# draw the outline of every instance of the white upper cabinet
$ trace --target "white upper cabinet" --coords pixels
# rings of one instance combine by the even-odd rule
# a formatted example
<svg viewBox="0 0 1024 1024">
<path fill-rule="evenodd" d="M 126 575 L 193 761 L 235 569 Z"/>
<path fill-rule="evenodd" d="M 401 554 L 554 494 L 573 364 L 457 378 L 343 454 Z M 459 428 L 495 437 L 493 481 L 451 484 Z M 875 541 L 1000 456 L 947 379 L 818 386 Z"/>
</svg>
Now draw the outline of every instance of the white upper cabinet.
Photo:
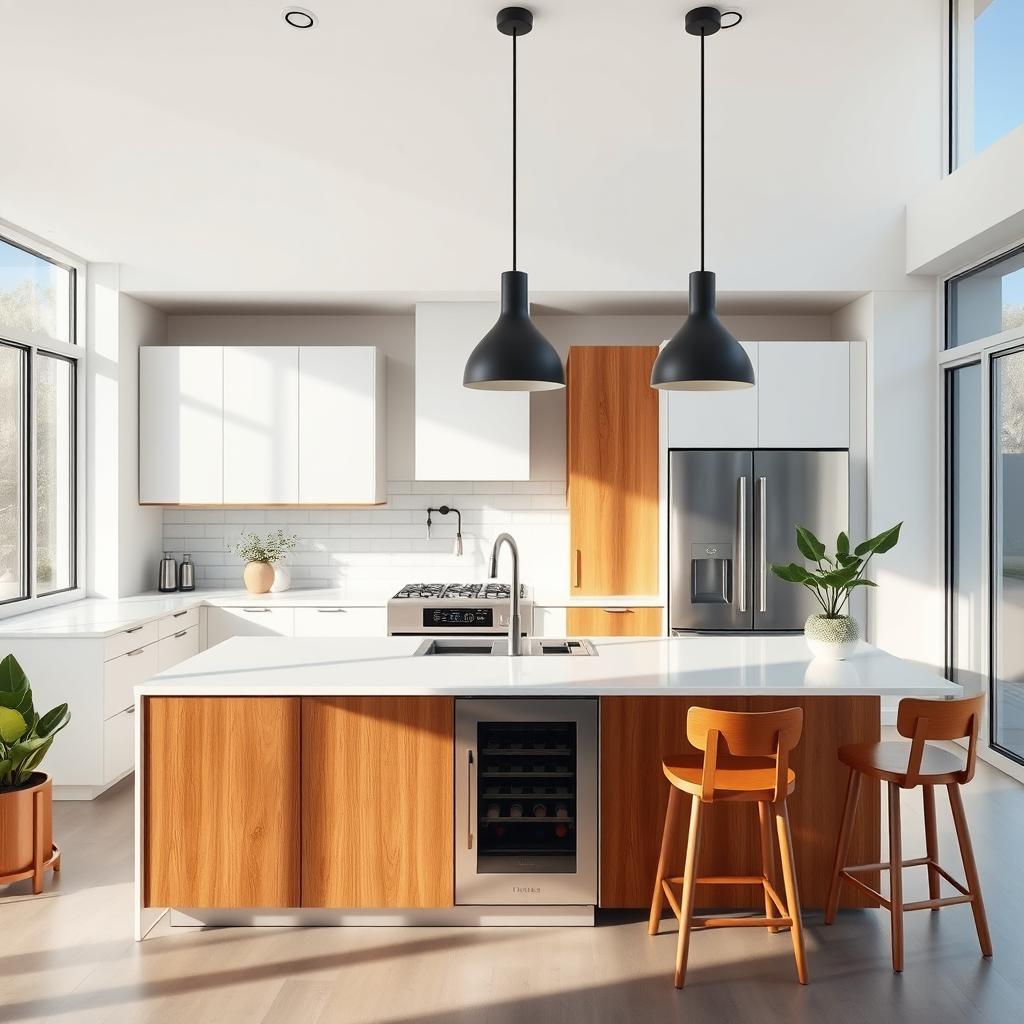
<svg viewBox="0 0 1024 1024">
<path fill-rule="evenodd" d="M 758 446 L 762 448 L 848 448 L 850 443 L 850 346 L 848 342 L 774 342 L 760 344 L 757 386 L 758 398 Z"/>
<path fill-rule="evenodd" d="M 525 392 L 497 392 L 468 389 L 462 385 L 464 368 L 471 351 L 498 318 L 498 303 L 438 303 L 417 303 L 415 337 L 415 475 L 417 480 L 529 480 L 530 471 L 530 395 Z"/>
<path fill-rule="evenodd" d="M 140 352 L 139 406 L 140 430 L 139 501 L 144 504 L 219 504 L 223 502 L 223 348 L 198 347 L 143 347 Z"/>
<path fill-rule="evenodd" d="M 225 347 L 224 352 L 224 503 L 246 505 L 271 504 L 297 504 L 299 500 L 299 474 L 298 347 Z"/>
<path fill-rule="evenodd" d="M 689 448 L 754 448 L 758 446 L 758 387 L 727 391 L 668 391 L 668 447 Z M 750 358 L 758 385 L 760 385 L 758 370 L 760 345 L 756 342 L 743 342 L 742 345 Z"/>
<path fill-rule="evenodd" d="M 298 468 L 299 502 L 303 504 L 328 504 L 337 503 L 370 504 L 386 501 L 385 461 L 385 437 L 384 356 L 374 347 L 334 347 L 319 346 L 298 348 L 299 463 Z"/>
</svg>

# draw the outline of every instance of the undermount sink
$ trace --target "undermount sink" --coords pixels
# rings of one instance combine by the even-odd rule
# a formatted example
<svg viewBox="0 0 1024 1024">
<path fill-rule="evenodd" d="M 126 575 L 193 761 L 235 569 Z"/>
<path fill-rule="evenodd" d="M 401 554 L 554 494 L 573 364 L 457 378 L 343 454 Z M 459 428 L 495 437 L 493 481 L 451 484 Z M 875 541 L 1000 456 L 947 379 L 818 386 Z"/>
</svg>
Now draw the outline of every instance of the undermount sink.
<svg viewBox="0 0 1024 1024">
<path fill-rule="evenodd" d="M 416 656 L 508 656 L 508 638 L 474 637 L 433 638 L 416 650 Z M 588 657 L 597 655 L 597 650 L 588 639 L 555 639 L 523 638 L 521 656 L 551 656 Z"/>
</svg>

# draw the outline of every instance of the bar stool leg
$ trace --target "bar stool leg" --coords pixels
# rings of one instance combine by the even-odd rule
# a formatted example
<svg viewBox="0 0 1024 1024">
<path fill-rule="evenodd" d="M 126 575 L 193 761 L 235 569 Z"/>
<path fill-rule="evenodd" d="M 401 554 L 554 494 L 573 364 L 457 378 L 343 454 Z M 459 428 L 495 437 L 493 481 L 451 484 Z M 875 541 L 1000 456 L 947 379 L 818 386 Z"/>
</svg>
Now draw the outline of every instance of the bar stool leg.
<svg viewBox="0 0 1024 1024">
<path fill-rule="evenodd" d="M 765 878 L 774 885 L 775 881 L 774 862 L 774 853 L 770 828 L 768 804 L 766 801 L 757 801 L 760 832 L 760 840 L 762 864 L 762 871 Z M 766 918 L 773 918 L 777 917 L 777 909 L 766 888 L 764 895 Z M 770 927 L 770 933 L 777 934 L 781 929 L 776 927 Z"/>
<path fill-rule="evenodd" d="M 652 899 L 649 921 L 649 935 L 657 935 L 664 902 L 664 893 L 662 882 L 668 872 L 668 866 L 673 840 L 677 833 L 678 814 L 682 792 L 674 786 L 670 785 L 663 831 L 662 841 Z"/>
<path fill-rule="evenodd" d="M 825 925 L 832 925 L 837 911 L 841 888 L 841 872 L 847 865 L 849 847 L 852 839 L 853 827 L 860 794 L 862 779 L 861 773 L 851 767 L 849 777 L 842 820 L 838 837 L 832 876 L 824 920 Z"/>
<path fill-rule="evenodd" d="M 903 972 L 904 962 L 904 946 L 902 878 L 902 855 L 900 801 L 900 789 L 896 783 L 890 782 L 888 787 L 890 871 L 891 934 L 893 970 L 898 973 Z"/>
<path fill-rule="evenodd" d="M 799 983 L 806 986 L 808 979 L 799 896 L 793 856 L 790 825 L 786 801 L 782 800 L 773 805 L 777 829 L 783 875 L 785 885 L 787 912 L 792 921 L 791 934 Z"/>
<path fill-rule="evenodd" d="M 702 800 L 694 795 L 691 799 L 691 812 L 684 871 L 674 982 L 675 988 L 680 989 L 684 986 L 691 926 L 691 921 L 693 916 L 698 857 L 700 844 L 702 821 Z"/>
<path fill-rule="evenodd" d="M 925 784 L 922 788 L 923 796 L 924 819 L 926 842 L 926 853 L 929 860 L 928 875 L 929 899 L 938 899 L 941 893 L 940 886 L 940 876 L 934 865 L 938 864 L 938 844 L 937 837 L 934 786 Z M 940 908 L 934 907 L 931 912 L 937 912 Z"/>
<path fill-rule="evenodd" d="M 968 828 L 959 785 L 953 783 L 947 785 L 952 813 L 956 830 L 968 888 L 972 897 L 971 905 L 975 920 L 979 942 L 984 957 L 993 956 L 992 944 L 982 897 L 979 877 Z"/>
</svg>

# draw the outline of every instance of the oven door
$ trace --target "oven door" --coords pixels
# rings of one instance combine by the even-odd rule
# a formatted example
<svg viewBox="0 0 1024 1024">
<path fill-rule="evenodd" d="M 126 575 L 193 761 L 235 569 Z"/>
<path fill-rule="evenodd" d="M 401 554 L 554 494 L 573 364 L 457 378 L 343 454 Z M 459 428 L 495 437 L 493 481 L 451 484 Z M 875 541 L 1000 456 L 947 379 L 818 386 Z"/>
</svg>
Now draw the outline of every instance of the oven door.
<svg viewBox="0 0 1024 1024">
<path fill-rule="evenodd" d="M 456 700 L 455 773 L 455 903 L 461 905 L 597 905 L 597 762 L 598 712 L 596 699 L 497 699 L 461 698 Z"/>
</svg>

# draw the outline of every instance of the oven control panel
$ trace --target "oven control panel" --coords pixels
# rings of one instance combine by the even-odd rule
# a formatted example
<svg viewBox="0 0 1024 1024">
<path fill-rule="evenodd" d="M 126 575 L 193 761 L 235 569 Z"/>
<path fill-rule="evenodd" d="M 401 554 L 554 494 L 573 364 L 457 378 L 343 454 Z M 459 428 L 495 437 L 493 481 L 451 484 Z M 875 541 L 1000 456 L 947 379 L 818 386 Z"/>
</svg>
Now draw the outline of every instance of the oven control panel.
<svg viewBox="0 0 1024 1024">
<path fill-rule="evenodd" d="M 494 609 L 490 607 L 429 607 L 422 610 L 422 623 L 425 628 L 443 628 L 492 627 L 494 623 Z"/>
</svg>

